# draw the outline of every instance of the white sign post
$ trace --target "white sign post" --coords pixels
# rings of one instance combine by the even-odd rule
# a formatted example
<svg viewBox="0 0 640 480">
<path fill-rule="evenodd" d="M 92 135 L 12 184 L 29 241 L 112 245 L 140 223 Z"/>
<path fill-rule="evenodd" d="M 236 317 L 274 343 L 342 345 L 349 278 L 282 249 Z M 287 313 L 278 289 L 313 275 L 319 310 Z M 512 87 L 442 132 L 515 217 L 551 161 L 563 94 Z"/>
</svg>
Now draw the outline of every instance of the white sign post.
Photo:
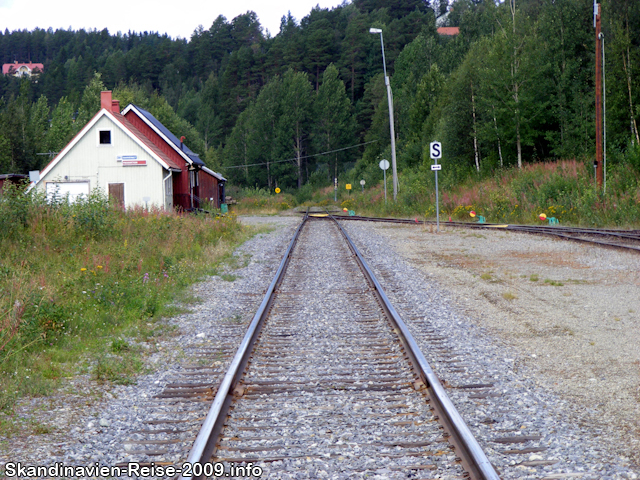
<svg viewBox="0 0 640 480">
<path fill-rule="evenodd" d="M 390 165 L 388 160 L 384 159 L 380 161 L 379 166 L 383 171 L 384 181 L 385 205 L 387 202 L 387 197 L 386 176 L 386 170 L 388 169 Z"/>
<path fill-rule="evenodd" d="M 363 178 L 360 182 L 362 188 L 362 192 L 364 192 L 364 187 L 365 183 L 366 183 L 364 179 Z"/>
<path fill-rule="evenodd" d="M 434 160 L 434 164 L 431 166 L 431 170 L 435 172 L 435 180 L 436 200 L 436 204 L 437 226 L 436 232 L 439 232 L 439 203 L 438 180 L 438 171 L 441 170 L 441 165 L 438 164 L 438 160 L 442 158 L 442 146 L 440 142 L 430 142 L 430 157 Z"/>
</svg>

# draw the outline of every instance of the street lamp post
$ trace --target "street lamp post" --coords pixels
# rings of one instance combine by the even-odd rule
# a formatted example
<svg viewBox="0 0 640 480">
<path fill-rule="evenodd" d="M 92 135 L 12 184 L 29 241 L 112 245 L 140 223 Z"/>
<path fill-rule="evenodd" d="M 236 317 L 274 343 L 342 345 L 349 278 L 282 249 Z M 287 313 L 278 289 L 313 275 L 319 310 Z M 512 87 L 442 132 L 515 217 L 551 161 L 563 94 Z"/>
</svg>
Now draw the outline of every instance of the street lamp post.
<svg viewBox="0 0 640 480">
<path fill-rule="evenodd" d="M 397 201 L 397 177 L 396 154 L 395 141 L 394 122 L 393 99 L 389 78 L 386 71 L 386 63 L 384 49 L 382 29 L 374 28 L 370 28 L 369 32 L 372 34 L 380 34 L 383 63 L 385 83 L 387 91 L 390 125 L 391 147 L 392 164 L 393 186 L 393 194 L 394 202 Z"/>
</svg>

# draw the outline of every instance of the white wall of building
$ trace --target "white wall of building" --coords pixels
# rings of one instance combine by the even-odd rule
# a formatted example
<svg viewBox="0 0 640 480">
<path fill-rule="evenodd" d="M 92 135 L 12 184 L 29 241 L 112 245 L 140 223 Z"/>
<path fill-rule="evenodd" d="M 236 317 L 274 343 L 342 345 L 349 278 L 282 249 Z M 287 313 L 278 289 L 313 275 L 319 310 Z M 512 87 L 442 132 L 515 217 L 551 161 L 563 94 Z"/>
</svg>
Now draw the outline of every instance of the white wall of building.
<svg viewBox="0 0 640 480">
<path fill-rule="evenodd" d="M 168 173 L 161 165 L 108 116 L 104 115 L 93 125 L 52 169 L 36 184 L 39 190 L 46 191 L 46 184 L 50 182 L 89 182 L 89 191 L 99 188 L 107 196 L 109 183 L 124 183 L 124 201 L 127 208 L 137 205 L 165 207 L 165 199 L 163 179 Z M 111 145 L 100 145 L 99 138 L 99 131 L 111 131 Z M 137 161 L 146 160 L 146 166 L 124 166 L 133 159 Z M 146 197 L 150 198 L 148 202 L 144 202 Z"/>
</svg>

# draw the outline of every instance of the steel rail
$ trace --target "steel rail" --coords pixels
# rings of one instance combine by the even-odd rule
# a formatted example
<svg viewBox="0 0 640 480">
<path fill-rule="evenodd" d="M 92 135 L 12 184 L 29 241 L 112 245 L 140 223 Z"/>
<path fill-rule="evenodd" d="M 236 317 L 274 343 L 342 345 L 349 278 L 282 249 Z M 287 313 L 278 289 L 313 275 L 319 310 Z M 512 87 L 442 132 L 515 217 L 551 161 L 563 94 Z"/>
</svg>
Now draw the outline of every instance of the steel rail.
<svg viewBox="0 0 640 480">
<path fill-rule="evenodd" d="M 455 221 L 450 222 L 443 222 L 444 225 L 456 226 L 474 228 L 483 228 L 501 226 L 505 225 L 513 229 L 530 229 L 543 230 L 551 232 L 556 231 L 565 231 L 588 234 L 621 236 L 627 238 L 640 239 L 640 230 L 604 229 L 600 228 L 580 227 L 554 226 L 530 225 L 524 225 L 500 223 L 478 223 Z M 408 219 L 384 217 L 348 216 L 337 215 L 336 218 L 343 220 L 353 220 L 394 223 L 411 224 L 419 225 L 424 223 L 435 224 L 435 221 L 419 221 L 417 222 L 413 219 Z"/>
<path fill-rule="evenodd" d="M 417 343 L 404 322 L 389 300 L 366 261 L 346 232 L 334 216 L 328 215 L 337 224 L 367 279 L 373 287 L 383 309 L 393 324 L 396 332 L 404 345 L 414 367 L 428 389 L 431 402 L 439 415 L 439 419 L 451 436 L 450 441 L 454 447 L 465 468 L 473 479 L 494 480 L 500 479 L 498 475 L 475 438 L 450 399 L 436 375 L 433 371 Z"/>
<path fill-rule="evenodd" d="M 441 224 L 456 227 L 477 229 L 500 228 L 510 231 L 552 236 L 563 239 L 592 244 L 612 248 L 616 248 L 640 252 L 640 247 L 621 243 L 614 243 L 588 238 L 579 237 L 574 235 L 584 235 L 606 237 L 612 237 L 618 240 L 640 242 L 640 231 L 636 230 L 627 230 L 601 229 L 577 227 L 552 227 L 529 225 L 497 224 L 490 223 L 450 222 L 445 222 Z M 408 219 L 384 218 L 352 216 L 338 216 L 342 220 L 354 220 L 387 223 L 393 223 L 419 225 L 427 223 L 432 224 L 435 222 L 418 222 Z"/>
<path fill-rule="evenodd" d="M 217 439 L 223 428 L 229 408 L 234 397 L 235 389 L 246 367 L 254 345 L 257 339 L 274 299 L 274 293 L 282 281 L 294 247 L 301 231 L 308 218 L 308 213 L 297 228 L 277 271 L 275 276 L 268 288 L 266 294 L 251 323 L 234 357 L 226 374 L 219 386 L 209 411 L 198 434 L 186 461 L 192 465 L 198 463 L 203 464 L 210 460 L 215 450 Z M 180 475 L 180 480 L 188 480 L 194 477 Z"/>
</svg>

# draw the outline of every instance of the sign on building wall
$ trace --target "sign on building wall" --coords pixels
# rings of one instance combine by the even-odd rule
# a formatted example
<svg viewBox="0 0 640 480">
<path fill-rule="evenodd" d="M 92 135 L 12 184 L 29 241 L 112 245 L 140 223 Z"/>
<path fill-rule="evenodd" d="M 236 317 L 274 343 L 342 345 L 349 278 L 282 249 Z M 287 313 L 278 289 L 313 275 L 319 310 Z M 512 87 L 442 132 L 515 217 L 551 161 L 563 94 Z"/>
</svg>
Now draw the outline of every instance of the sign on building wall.
<svg viewBox="0 0 640 480">
<path fill-rule="evenodd" d="M 143 160 L 139 159 L 137 155 L 118 155 L 117 158 L 117 162 L 121 162 L 123 167 L 126 166 L 147 166 L 147 160 Z"/>
</svg>

